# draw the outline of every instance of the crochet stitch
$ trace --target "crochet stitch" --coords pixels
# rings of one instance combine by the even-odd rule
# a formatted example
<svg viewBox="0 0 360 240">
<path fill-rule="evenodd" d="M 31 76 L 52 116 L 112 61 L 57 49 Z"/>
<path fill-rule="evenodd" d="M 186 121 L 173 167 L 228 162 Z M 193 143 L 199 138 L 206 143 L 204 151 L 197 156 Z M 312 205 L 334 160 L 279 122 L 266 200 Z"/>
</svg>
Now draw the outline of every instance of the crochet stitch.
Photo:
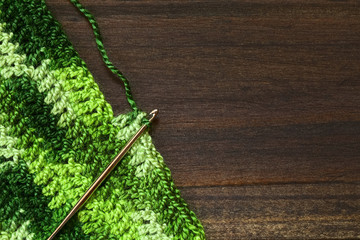
<svg viewBox="0 0 360 240">
<path fill-rule="evenodd" d="M 141 126 L 146 113 L 138 111 L 135 116 L 133 112 L 114 117 L 111 106 L 107 103 L 83 60 L 79 56 L 47 8 L 44 0 L 2 0 L 0 4 L 0 196 L 0 239 L 46 239 L 60 223 L 90 185 L 122 148 L 126 142 Z M 171 178 L 170 170 L 165 165 L 162 156 L 157 152 L 149 134 L 145 133 L 133 146 L 128 153 L 78 213 L 63 228 L 56 239 L 206 239 L 202 225 L 181 197 Z"/>
</svg>

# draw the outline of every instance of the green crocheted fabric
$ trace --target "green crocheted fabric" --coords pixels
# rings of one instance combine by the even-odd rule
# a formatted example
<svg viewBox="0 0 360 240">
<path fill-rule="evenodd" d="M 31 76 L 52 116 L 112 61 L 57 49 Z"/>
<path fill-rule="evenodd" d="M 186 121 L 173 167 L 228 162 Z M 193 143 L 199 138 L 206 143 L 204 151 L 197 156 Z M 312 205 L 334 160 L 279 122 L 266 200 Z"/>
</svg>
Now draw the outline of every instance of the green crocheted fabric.
<svg viewBox="0 0 360 240">
<path fill-rule="evenodd" d="M 88 69 L 46 7 L 44 0 L 2 0 L 0 4 L 0 196 L 0 239 L 47 239 L 95 179 L 122 148 L 126 142 L 140 127 L 147 114 L 143 112 L 124 114 L 114 117 L 111 106 L 107 103 Z M 162 157 L 156 150 L 148 133 L 145 133 L 134 145 L 129 152 L 81 210 L 68 222 L 56 238 L 61 239 L 205 239 L 203 228 L 193 212 L 187 206 L 172 181 L 170 171 L 165 165 Z"/>
</svg>

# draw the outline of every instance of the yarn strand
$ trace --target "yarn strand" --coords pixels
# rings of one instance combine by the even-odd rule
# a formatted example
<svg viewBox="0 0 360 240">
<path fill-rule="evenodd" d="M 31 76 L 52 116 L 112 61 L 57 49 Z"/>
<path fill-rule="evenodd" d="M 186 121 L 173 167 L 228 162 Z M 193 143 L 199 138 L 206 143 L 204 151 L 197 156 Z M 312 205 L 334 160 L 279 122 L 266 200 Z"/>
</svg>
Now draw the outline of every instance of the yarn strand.
<svg viewBox="0 0 360 240">
<path fill-rule="evenodd" d="M 128 80 L 121 71 L 116 68 L 110 60 L 105 49 L 100 31 L 98 24 L 93 15 L 77 0 L 70 0 L 71 3 L 86 17 L 90 24 L 93 30 L 97 47 L 100 53 L 105 64 L 111 71 L 114 74 L 123 82 L 125 90 L 125 94 L 128 102 L 130 106 L 134 112 L 135 117 L 139 111 L 139 110 L 134 99 L 133 98 L 131 90 L 129 81 Z"/>
</svg>

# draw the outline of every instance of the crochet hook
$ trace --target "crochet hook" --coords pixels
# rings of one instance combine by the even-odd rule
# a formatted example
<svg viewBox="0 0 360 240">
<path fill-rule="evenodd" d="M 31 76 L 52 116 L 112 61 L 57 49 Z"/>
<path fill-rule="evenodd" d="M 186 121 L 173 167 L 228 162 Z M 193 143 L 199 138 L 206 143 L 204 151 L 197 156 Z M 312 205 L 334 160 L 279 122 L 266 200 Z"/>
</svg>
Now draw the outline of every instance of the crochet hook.
<svg viewBox="0 0 360 240">
<path fill-rule="evenodd" d="M 149 126 L 145 123 L 126 144 L 120 152 L 112 161 L 102 173 L 93 183 L 72 209 L 61 223 L 51 235 L 47 240 L 52 240 L 63 227 L 70 219 L 85 203 L 96 190 L 99 186 L 106 178 L 124 156 L 131 147 L 147 128 Z M 148 119 L 150 123 L 154 120 L 155 116 L 158 114 L 158 110 L 156 109 L 151 112 L 150 111 L 149 117 Z"/>
</svg>

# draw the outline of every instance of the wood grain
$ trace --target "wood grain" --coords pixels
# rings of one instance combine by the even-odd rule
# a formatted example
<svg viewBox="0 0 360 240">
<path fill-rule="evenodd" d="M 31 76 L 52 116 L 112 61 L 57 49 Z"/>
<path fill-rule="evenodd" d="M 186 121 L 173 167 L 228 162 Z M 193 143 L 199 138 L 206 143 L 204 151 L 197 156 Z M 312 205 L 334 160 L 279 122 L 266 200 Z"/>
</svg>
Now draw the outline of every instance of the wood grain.
<svg viewBox="0 0 360 240">
<path fill-rule="evenodd" d="M 204 224 L 208 239 L 360 239 L 360 26 L 360 1 L 302 1 L 298 0 L 242 1 L 192 1 L 188 0 L 164 1 L 147 0 L 131 1 L 105 0 L 90 0 L 83 3 L 96 17 L 103 35 L 105 46 L 111 59 L 129 78 L 138 105 L 146 112 L 158 107 L 161 112 L 152 132 L 155 144 L 171 170 L 176 184 L 181 190 L 185 199 Z M 104 66 L 97 51 L 92 33 L 87 22 L 68 1 L 48 0 L 47 4 L 90 69 L 116 115 L 129 111 L 121 84 Z"/>
<path fill-rule="evenodd" d="M 209 187 L 191 187 L 183 189 L 183 193 L 202 219 L 207 231 L 209 239 L 270 239 L 331 239 L 336 238 L 351 239 L 359 237 L 360 223 L 360 207 L 359 194 L 360 188 L 359 184 L 329 183 L 322 184 L 298 184 L 264 185 Z"/>
</svg>

